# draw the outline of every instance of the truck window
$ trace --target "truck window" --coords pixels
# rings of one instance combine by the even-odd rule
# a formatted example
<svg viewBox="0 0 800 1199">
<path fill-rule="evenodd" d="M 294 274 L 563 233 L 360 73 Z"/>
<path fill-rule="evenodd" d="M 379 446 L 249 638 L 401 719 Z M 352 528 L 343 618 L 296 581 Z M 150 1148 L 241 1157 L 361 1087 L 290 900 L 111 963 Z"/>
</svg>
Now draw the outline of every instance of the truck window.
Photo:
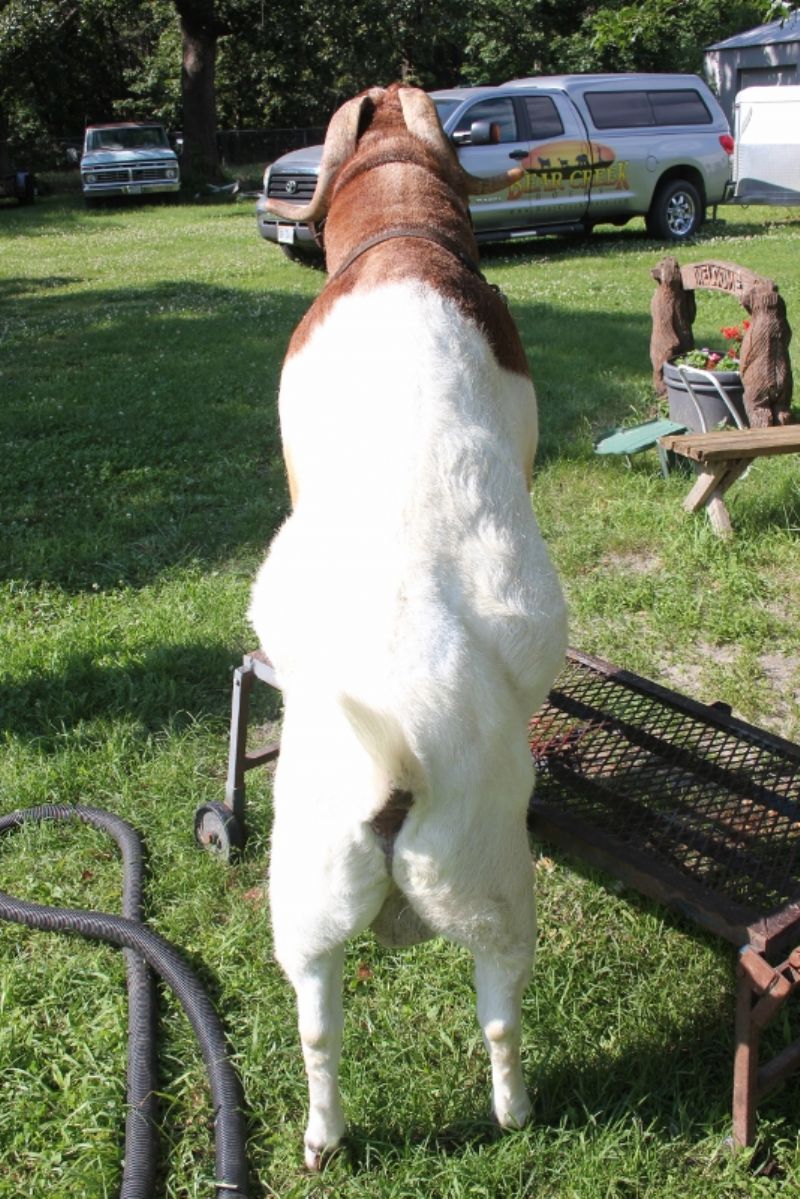
<svg viewBox="0 0 800 1199">
<path fill-rule="evenodd" d="M 681 89 L 586 92 L 584 97 L 595 127 L 599 129 L 622 128 L 634 128 L 652 126 L 685 126 L 711 123 L 712 117 L 699 93 L 690 88 Z"/>
<path fill-rule="evenodd" d="M 487 121 L 499 128 L 499 143 L 520 141 L 513 104 L 510 99 L 500 98 L 478 101 L 467 109 L 460 119 L 452 135 L 463 134 L 469 134 L 471 126 L 475 121 Z"/>
<path fill-rule="evenodd" d="M 655 91 L 648 93 L 652 105 L 656 124 L 661 125 L 697 125 L 711 123 L 712 118 L 701 96 L 692 88 L 683 90 Z"/>
<path fill-rule="evenodd" d="M 553 100 L 548 96 L 524 96 L 523 100 L 529 123 L 532 139 L 541 140 L 559 136 L 564 132 L 563 123 Z"/>
<path fill-rule="evenodd" d="M 653 124 L 652 110 L 646 93 L 642 91 L 629 90 L 618 92 L 609 92 L 585 93 L 584 97 L 595 127 L 599 129 L 626 127 L 645 127 Z"/>
</svg>

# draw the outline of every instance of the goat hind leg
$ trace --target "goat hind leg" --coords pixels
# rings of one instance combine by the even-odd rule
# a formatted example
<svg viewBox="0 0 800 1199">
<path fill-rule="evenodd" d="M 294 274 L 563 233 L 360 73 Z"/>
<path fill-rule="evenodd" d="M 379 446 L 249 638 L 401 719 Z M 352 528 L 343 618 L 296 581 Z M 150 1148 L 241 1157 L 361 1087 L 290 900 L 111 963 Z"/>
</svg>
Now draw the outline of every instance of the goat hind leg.
<svg viewBox="0 0 800 1199">
<path fill-rule="evenodd" d="M 304 1162 L 309 1169 L 319 1169 L 326 1158 L 338 1147 L 344 1132 L 345 1124 L 338 1082 L 343 1027 L 342 982 L 344 947 L 339 946 L 305 961 L 284 966 L 296 991 L 298 1023 L 309 1093 L 309 1116 L 304 1138 Z"/>
<path fill-rule="evenodd" d="M 475 953 L 475 978 L 478 1016 L 490 1060 L 492 1075 L 493 1107 L 498 1123 L 505 1128 L 520 1128 L 527 1122 L 531 1107 L 523 1076 L 520 1055 L 522 994 L 529 977 L 532 954 L 507 957 L 481 951 Z"/>
</svg>

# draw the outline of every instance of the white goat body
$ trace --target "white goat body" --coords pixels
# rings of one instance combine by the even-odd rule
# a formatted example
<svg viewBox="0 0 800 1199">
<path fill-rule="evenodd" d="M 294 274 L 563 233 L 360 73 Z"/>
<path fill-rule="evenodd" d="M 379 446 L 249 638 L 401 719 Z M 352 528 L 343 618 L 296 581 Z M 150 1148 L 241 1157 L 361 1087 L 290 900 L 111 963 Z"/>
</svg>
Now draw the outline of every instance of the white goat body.
<svg viewBox="0 0 800 1199">
<path fill-rule="evenodd" d="M 406 235 L 376 245 L 332 279 L 296 334 L 283 369 L 280 393 L 281 430 L 294 501 L 293 512 L 274 540 L 253 588 L 250 618 L 283 686 L 285 710 L 276 788 L 269 888 L 276 954 L 295 988 L 310 1095 L 305 1161 L 313 1167 L 336 1146 L 345 1130 L 337 1082 L 342 1027 L 341 980 L 344 943 L 369 925 L 389 944 L 405 944 L 432 933 L 468 947 L 475 958 L 478 1012 L 492 1062 L 494 1111 L 503 1126 L 520 1126 L 530 1111 L 519 1059 L 520 1002 L 531 968 L 535 939 L 533 876 L 524 824 L 534 775 L 526 737 L 527 719 L 544 699 L 565 655 L 564 601 L 530 505 L 528 475 L 537 440 L 535 396 L 501 300 L 446 247 Z M 374 147 L 403 146 L 401 199 L 415 223 L 441 228 L 440 196 L 435 211 L 408 175 L 420 159 L 431 169 L 422 137 L 397 125 L 422 94 L 396 88 L 368 93 L 375 113 L 334 186 L 326 233 L 332 269 L 383 219 L 380 209 L 356 206 L 358 156 Z M 436 176 L 454 196 L 447 239 L 456 227 L 465 255 L 476 255 L 455 167 L 445 159 Z"/>
</svg>

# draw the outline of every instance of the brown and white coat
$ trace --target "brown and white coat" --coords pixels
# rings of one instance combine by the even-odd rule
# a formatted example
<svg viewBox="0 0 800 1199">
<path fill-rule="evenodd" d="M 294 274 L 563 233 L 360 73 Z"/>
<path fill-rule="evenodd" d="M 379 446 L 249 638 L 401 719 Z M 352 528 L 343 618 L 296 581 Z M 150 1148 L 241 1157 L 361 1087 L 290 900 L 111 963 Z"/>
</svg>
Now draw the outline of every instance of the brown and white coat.
<svg viewBox="0 0 800 1199">
<path fill-rule="evenodd" d="M 253 588 L 250 617 L 284 689 L 285 713 L 276 782 L 270 889 L 276 955 L 294 985 L 310 1094 L 305 1161 L 316 1166 L 345 1130 L 337 1079 L 342 1027 L 341 982 L 344 943 L 369 925 L 391 945 L 441 934 L 470 949 L 475 961 L 478 1013 L 491 1059 L 495 1115 L 503 1126 L 520 1126 L 530 1111 L 519 1058 L 521 996 L 532 966 L 535 938 L 533 877 L 524 821 L 534 776 L 526 738 L 526 720 L 547 694 L 565 653 L 566 623 L 562 594 L 532 511 L 529 490 L 537 437 L 536 401 L 520 339 L 503 299 L 483 280 L 467 211 L 470 188 L 496 189 L 506 180 L 476 181 L 462 171 L 425 93 L 396 85 L 367 92 L 341 108 L 329 127 L 317 194 L 302 219 L 324 217 L 329 281 L 291 339 L 280 383 L 280 418 L 294 511 L 274 540 Z"/>
</svg>

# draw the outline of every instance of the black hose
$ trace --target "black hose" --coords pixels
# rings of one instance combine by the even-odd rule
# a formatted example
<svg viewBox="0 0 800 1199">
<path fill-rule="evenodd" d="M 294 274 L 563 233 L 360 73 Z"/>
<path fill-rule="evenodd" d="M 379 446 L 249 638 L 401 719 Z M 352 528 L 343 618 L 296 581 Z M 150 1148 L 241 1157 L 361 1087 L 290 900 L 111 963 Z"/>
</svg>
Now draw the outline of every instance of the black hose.
<svg viewBox="0 0 800 1199">
<path fill-rule="evenodd" d="M 13 813 L 0 819 L 0 835 L 29 821 L 78 820 L 103 830 L 113 837 L 121 850 L 124 871 L 122 916 L 87 910 L 50 907 L 21 901 L 0 891 L 0 918 L 42 930 L 74 933 L 125 949 L 129 1004 L 128 1101 L 125 1159 L 120 1199 L 152 1199 L 157 1155 L 155 1111 L 156 1074 L 155 1057 L 155 995 L 152 968 L 166 981 L 182 1005 L 199 1042 L 208 1073 L 214 1112 L 217 1199 L 247 1199 L 248 1177 L 243 1099 L 240 1082 L 228 1059 L 224 1034 L 215 1010 L 198 980 L 171 944 L 141 923 L 142 878 L 142 845 L 137 833 L 123 819 L 94 808 L 47 805 Z"/>
</svg>

